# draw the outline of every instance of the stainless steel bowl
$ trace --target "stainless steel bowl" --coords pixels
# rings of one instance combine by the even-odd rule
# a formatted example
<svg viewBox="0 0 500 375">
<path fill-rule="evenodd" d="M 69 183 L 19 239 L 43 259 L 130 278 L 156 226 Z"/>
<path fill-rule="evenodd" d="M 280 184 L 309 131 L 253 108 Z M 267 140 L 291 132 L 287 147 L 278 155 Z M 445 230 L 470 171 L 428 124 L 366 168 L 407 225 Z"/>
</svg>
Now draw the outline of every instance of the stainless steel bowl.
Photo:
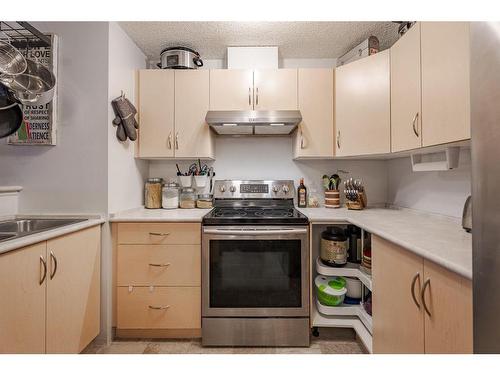
<svg viewBox="0 0 500 375">
<path fill-rule="evenodd" d="M 49 102 L 53 99 L 56 81 L 55 75 L 51 71 L 40 64 L 29 59 L 26 59 L 27 67 L 24 73 L 13 76 L 0 76 L 0 82 L 6 86 L 11 91 L 12 95 L 24 105 L 43 105 Z"/>
<path fill-rule="evenodd" d="M 7 42 L 0 40 L 0 74 L 3 74 L 13 76 L 24 73 L 27 67 L 27 63 L 25 58 L 20 51 Z"/>
</svg>

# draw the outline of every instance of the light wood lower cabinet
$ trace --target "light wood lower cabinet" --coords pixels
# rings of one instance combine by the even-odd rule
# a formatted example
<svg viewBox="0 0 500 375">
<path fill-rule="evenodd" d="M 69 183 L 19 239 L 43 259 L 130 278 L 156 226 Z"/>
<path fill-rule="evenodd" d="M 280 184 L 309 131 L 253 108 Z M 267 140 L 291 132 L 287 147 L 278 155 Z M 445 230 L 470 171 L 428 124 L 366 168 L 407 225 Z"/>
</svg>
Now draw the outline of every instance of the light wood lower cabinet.
<svg viewBox="0 0 500 375">
<path fill-rule="evenodd" d="M 373 256 L 372 272 L 373 278 L 373 349 L 375 353 L 424 353 L 424 318 L 422 309 L 418 308 L 412 297 L 411 290 L 412 280 L 420 274 L 420 281 L 423 276 L 423 262 L 422 258 L 378 237 L 372 236 Z M 415 295 L 419 294 L 420 282 L 415 282 Z"/>
<path fill-rule="evenodd" d="M 425 353 L 472 353 L 473 349 L 472 304 L 472 282 L 427 260 L 424 260 L 424 282 L 428 281 L 423 297 L 430 313 L 425 312 Z"/>
<path fill-rule="evenodd" d="M 46 287 L 44 265 L 46 261 L 46 241 L 37 244 L 13 251 L 0 256 L 0 353 L 20 354 L 25 353 L 45 353 L 45 300 Z"/>
<path fill-rule="evenodd" d="M 48 270 L 47 297 L 47 330 L 46 349 L 47 353 L 77 353 L 84 349 L 98 334 L 100 329 L 100 230 L 97 226 L 47 241 Z"/>
<path fill-rule="evenodd" d="M 96 226 L 0 255 L 0 341 L 0 353 L 79 353 L 99 334 L 100 324 L 100 228 Z"/>
<path fill-rule="evenodd" d="M 386 240 L 373 236 L 372 240 L 373 262 L 373 345 L 374 353 L 472 353 L 472 294 L 471 281 L 445 269 Z"/>
<path fill-rule="evenodd" d="M 199 337 L 201 332 L 201 225 L 196 223 L 146 223 L 118 223 L 113 225 L 115 244 L 115 266 L 116 272 L 115 289 L 116 333 L 118 337 L 161 337 L 166 338 Z"/>
</svg>

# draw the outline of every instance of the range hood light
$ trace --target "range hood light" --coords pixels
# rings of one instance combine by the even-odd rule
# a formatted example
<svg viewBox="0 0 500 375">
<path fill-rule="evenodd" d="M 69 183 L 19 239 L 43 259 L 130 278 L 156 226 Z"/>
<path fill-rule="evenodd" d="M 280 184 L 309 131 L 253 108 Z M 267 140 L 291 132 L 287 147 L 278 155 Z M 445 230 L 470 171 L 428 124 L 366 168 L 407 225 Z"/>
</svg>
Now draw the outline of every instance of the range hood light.
<svg viewBox="0 0 500 375">
<path fill-rule="evenodd" d="M 285 126 L 285 124 L 283 123 L 271 123 L 270 126 Z"/>
<path fill-rule="evenodd" d="M 222 126 L 237 126 L 237 124 L 235 123 L 223 123 Z"/>
</svg>

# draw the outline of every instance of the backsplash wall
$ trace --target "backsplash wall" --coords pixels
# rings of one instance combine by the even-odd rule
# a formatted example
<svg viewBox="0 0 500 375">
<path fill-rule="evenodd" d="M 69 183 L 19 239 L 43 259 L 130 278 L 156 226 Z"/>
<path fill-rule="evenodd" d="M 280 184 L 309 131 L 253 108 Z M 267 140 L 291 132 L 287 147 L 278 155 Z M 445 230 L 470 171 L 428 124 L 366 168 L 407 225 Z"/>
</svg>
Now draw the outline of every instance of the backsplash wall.
<svg viewBox="0 0 500 375">
<path fill-rule="evenodd" d="M 322 202 L 324 198 L 321 180 L 323 174 L 333 174 L 339 169 L 349 171 L 349 175 L 340 173 L 342 180 L 350 177 L 362 179 L 366 186 L 368 197 L 369 205 L 384 204 L 387 200 L 387 170 L 385 161 L 377 160 L 306 160 L 296 161 L 292 160 L 292 137 L 253 137 L 231 138 L 217 137 L 216 142 L 216 161 L 206 163 L 213 166 L 216 174 L 215 179 L 293 179 L 297 187 L 299 178 L 304 177 L 309 193 L 316 191 Z M 149 177 L 176 178 L 176 161 L 150 161 Z M 190 163 L 189 161 L 177 161 L 182 169 L 187 169 Z"/>
<path fill-rule="evenodd" d="M 410 157 L 394 159 L 387 161 L 388 189 L 387 202 L 397 206 L 420 210 L 454 217 L 461 218 L 463 206 L 467 197 L 471 192 L 471 158 L 469 149 L 462 149 L 460 153 L 459 166 L 457 169 L 440 172 L 412 172 Z"/>
</svg>

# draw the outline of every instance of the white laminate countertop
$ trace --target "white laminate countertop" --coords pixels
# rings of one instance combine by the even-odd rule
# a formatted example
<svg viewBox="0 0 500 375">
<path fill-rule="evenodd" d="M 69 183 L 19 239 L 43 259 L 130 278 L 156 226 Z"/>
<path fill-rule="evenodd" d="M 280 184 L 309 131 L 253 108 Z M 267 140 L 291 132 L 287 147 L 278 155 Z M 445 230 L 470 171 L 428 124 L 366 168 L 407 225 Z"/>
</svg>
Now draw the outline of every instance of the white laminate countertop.
<svg viewBox="0 0 500 375">
<path fill-rule="evenodd" d="M 109 221 L 112 222 L 201 222 L 204 215 L 208 213 L 212 209 L 148 209 L 141 207 L 142 208 L 133 209 L 120 212 L 111 215 Z"/>
<path fill-rule="evenodd" d="M 13 219 L 36 218 L 56 219 L 65 218 L 85 218 L 87 220 L 73 224 L 63 226 L 49 230 L 33 234 L 2 242 L 0 242 L 0 254 L 47 240 L 97 225 L 103 224 L 106 221 L 100 216 L 70 215 L 16 215 L 18 216 L 0 217 L 0 221 Z"/>
<path fill-rule="evenodd" d="M 344 208 L 339 209 L 317 208 L 298 208 L 301 212 L 307 216 L 312 224 L 347 222 L 362 228 L 369 232 L 392 242 L 467 278 L 472 279 L 472 235 L 463 230 L 459 219 L 417 212 L 411 210 L 403 209 L 370 208 L 360 211 L 348 210 Z"/>
</svg>

